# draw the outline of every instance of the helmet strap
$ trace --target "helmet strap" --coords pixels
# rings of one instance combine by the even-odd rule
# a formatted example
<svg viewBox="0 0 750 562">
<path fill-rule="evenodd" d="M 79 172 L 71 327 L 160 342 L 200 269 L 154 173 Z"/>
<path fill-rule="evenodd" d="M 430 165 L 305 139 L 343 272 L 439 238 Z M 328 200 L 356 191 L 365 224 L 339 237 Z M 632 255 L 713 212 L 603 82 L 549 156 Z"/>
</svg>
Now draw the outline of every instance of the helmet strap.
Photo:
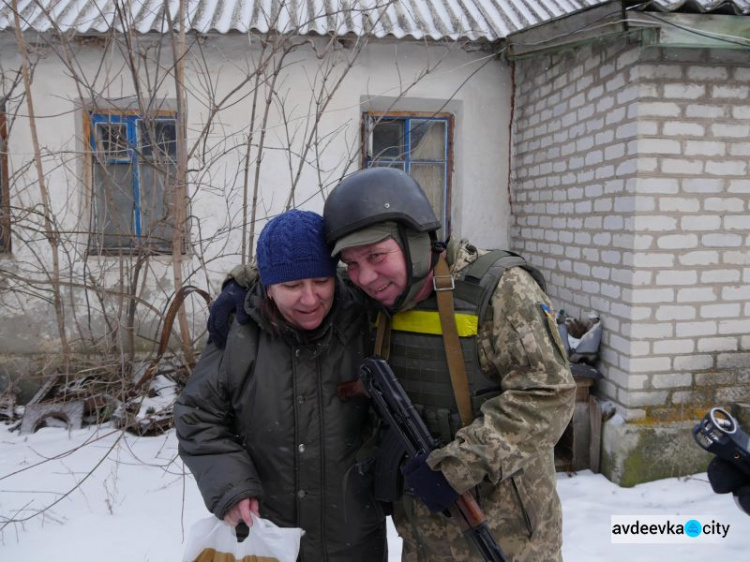
<svg viewBox="0 0 750 562">
<path fill-rule="evenodd" d="M 424 282 L 434 268 L 442 248 L 438 251 L 440 244 L 436 239 L 436 235 L 434 231 L 419 233 L 399 223 L 398 230 L 405 259 L 407 272 L 407 288 L 399 297 L 394 305 L 390 310 L 391 313 L 410 309 L 416 305 L 414 298 L 422 289 Z"/>
</svg>

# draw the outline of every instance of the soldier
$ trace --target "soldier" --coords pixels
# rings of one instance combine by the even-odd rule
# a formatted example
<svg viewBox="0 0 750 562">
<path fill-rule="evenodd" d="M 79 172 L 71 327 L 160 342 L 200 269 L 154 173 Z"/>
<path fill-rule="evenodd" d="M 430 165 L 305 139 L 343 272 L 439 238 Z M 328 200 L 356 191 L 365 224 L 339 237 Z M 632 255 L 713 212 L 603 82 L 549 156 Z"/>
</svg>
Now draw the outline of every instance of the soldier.
<svg viewBox="0 0 750 562">
<path fill-rule="evenodd" d="M 327 241 L 347 268 L 348 278 L 380 307 L 376 353 L 385 357 L 433 434 L 445 444 L 425 458 L 411 459 L 403 468 L 404 496 L 393 505 L 393 520 L 403 541 L 402 561 L 460 561 L 479 560 L 455 523 L 442 512 L 462 493 L 473 490 L 493 533 L 510 560 L 561 561 L 562 519 L 560 502 L 555 487 L 554 447 L 570 420 L 574 408 L 575 385 L 557 328 L 550 300 L 543 290 L 541 275 L 518 256 L 508 252 L 479 250 L 465 241 L 440 244 L 435 237 L 440 224 L 419 184 L 400 169 L 372 168 L 352 173 L 333 190 L 325 202 L 324 213 Z M 451 297 L 449 305 L 442 302 L 447 294 Z"/>
</svg>

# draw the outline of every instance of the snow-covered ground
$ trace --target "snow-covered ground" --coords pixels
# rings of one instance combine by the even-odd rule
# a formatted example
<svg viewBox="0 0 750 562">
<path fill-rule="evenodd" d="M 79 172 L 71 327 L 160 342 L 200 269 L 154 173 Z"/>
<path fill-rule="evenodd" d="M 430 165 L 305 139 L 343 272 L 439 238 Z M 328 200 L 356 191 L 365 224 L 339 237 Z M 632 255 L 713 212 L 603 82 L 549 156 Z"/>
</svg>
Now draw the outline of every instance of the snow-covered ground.
<svg viewBox="0 0 750 562">
<path fill-rule="evenodd" d="M 177 454 L 174 430 L 161 437 L 140 438 L 101 427 L 70 431 L 59 428 L 46 428 L 24 437 L 0 424 L 0 559 L 4 562 L 72 562 L 96 560 L 111 562 L 179 562 L 190 525 L 208 515 L 192 478 L 185 473 Z M 750 518 L 737 509 L 730 497 L 713 494 L 703 473 L 686 479 L 668 479 L 626 489 L 615 486 L 603 477 L 586 471 L 573 475 L 559 474 L 557 483 L 564 510 L 564 557 L 566 561 L 701 561 L 714 559 L 725 562 L 750 559 Z M 697 541 L 686 544 L 613 544 L 611 538 L 611 515 L 647 516 L 652 515 L 699 518 L 705 523 L 713 521 L 730 526 L 726 537 L 712 544 Z M 400 560 L 400 541 L 391 526 L 389 532 L 390 561 Z"/>
</svg>

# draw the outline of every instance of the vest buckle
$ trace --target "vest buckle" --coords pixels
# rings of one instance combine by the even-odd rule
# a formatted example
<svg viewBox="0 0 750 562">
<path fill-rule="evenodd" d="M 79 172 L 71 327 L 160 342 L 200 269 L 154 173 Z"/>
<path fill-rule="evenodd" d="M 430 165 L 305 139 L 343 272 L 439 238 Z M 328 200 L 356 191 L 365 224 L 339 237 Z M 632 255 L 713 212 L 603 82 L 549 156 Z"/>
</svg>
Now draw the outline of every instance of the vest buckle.
<svg viewBox="0 0 750 562">
<path fill-rule="evenodd" d="M 437 292 L 448 291 L 453 291 L 455 288 L 455 283 L 454 278 L 450 275 L 433 275 L 433 279 L 432 281 L 434 290 Z"/>
</svg>

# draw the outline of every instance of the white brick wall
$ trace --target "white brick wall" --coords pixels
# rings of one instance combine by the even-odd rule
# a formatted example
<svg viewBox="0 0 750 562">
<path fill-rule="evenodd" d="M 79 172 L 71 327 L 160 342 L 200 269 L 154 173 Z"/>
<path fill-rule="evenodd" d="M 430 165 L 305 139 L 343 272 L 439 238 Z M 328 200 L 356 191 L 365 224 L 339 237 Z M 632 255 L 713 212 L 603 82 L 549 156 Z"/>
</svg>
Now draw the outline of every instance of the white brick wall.
<svg viewBox="0 0 750 562">
<path fill-rule="evenodd" d="M 629 420 L 662 414 L 672 408 L 750 397 L 750 186 L 748 159 L 750 152 L 750 63 L 702 50 L 657 50 L 619 41 L 608 45 L 590 46 L 535 59 L 516 61 L 516 106 L 512 186 L 513 208 L 512 247 L 542 269 L 557 308 L 582 318 L 590 307 L 600 312 L 605 328 L 600 367 L 605 376 L 596 391 L 620 404 Z"/>
</svg>

